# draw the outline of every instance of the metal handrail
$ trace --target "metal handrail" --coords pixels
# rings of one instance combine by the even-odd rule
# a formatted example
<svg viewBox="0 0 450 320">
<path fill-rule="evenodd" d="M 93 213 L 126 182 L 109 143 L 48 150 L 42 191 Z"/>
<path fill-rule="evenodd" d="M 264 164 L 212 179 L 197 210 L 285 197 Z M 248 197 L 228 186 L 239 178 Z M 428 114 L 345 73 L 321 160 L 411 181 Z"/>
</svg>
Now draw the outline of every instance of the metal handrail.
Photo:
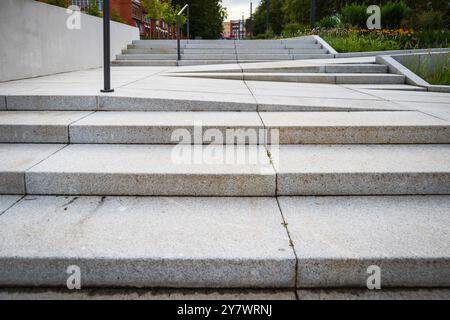
<svg viewBox="0 0 450 320">
<path fill-rule="evenodd" d="M 189 39 L 189 6 L 187 3 L 178 13 L 176 18 L 177 26 L 177 60 L 181 60 L 181 51 L 180 47 L 181 35 L 180 18 L 184 11 L 187 10 L 186 14 L 187 22 L 187 39 Z"/>
</svg>

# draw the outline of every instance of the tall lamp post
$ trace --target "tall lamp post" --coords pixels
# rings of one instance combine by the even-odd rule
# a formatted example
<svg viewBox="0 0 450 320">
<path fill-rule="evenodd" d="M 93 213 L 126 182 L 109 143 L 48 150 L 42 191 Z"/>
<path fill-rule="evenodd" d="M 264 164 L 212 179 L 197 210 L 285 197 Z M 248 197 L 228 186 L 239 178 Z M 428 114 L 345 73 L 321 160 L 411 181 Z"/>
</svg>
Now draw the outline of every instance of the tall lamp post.
<svg viewBox="0 0 450 320">
<path fill-rule="evenodd" d="M 250 10 L 249 25 L 249 29 L 250 29 L 248 33 L 251 35 L 249 36 L 253 36 L 253 28 L 252 7 L 252 2 L 250 2 Z"/>
<path fill-rule="evenodd" d="M 269 23 L 270 25 L 270 0 L 266 0 L 266 32 L 268 32 L 270 28 Z"/>
<path fill-rule="evenodd" d="M 314 28 L 316 23 L 316 17 L 317 5 L 316 0 L 311 0 L 310 3 L 311 3 L 310 6 L 311 10 L 310 11 L 310 23 L 312 28 Z"/>
<path fill-rule="evenodd" d="M 111 88 L 110 57 L 110 5 L 109 0 L 104 0 L 103 3 L 103 44 L 104 62 L 103 60 L 104 67 L 104 88 L 100 91 L 106 93 L 115 91 Z"/>
</svg>

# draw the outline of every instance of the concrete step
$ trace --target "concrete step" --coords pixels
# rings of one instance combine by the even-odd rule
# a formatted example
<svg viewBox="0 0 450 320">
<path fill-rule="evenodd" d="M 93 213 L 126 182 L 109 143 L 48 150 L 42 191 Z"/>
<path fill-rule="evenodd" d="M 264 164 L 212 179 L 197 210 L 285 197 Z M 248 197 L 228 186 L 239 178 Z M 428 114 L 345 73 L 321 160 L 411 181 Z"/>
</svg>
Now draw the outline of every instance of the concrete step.
<svg viewBox="0 0 450 320">
<path fill-rule="evenodd" d="M 177 62 L 175 58 L 174 60 L 116 60 L 112 62 L 112 65 L 117 66 L 177 66 Z"/>
<path fill-rule="evenodd" d="M 192 94 L 187 91 L 172 91 L 170 97 L 164 92 L 161 93 L 157 90 L 147 97 L 135 97 L 111 95 L 91 96 L 66 96 L 52 95 L 48 96 L 38 95 L 12 95 L 7 97 L 8 111 L 162 111 L 167 112 L 172 111 L 176 112 L 187 111 L 206 111 L 210 112 L 215 111 L 237 111 L 241 112 L 246 111 L 257 111 L 257 104 L 252 96 L 239 94 L 222 96 L 212 92 L 207 92 L 199 94 Z"/>
<path fill-rule="evenodd" d="M 275 196 L 275 173 L 263 146 L 221 146 L 217 145 L 203 146 L 178 145 L 174 146 L 164 145 L 70 145 L 25 172 L 26 189 L 28 194 L 43 195 L 140 195 L 191 196 Z"/>
<path fill-rule="evenodd" d="M 252 54 L 238 53 L 237 56 L 239 60 L 290 60 L 294 59 L 292 58 L 293 56 L 289 54 L 261 54 L 263 53 Z"/>
<path fill-rule="evenodd" d="M 123 54 L 121 55 L 117 55 L 116 58 L 118 60 L 176 60 L 178 55 L 174 54 Z"/>
<path fill-rule="evenodd" d="M 0 114 L 0 143 L 69 143 L 69 125 L 89 115 L 92 112 L 72 111 L 2 111 Z"/>
<path fill-rule="evenodd" d="M 178 66 L 187 66 L 204 65 L 223 64 L 234 64 L 238 62 L 234 59 L 235 60 L 182 60 L 178 61 Z"/>
<path fill-rule="evenodd" d="M 333 55 L 331 54 L 293 54 L 293 59 L 296 60 L 303 60 L 308 59 L 306 60 L 319 59 L 329 59 L 333 58 Z"/>
<path fill-rule="evenodd" d="M 369 266 L 380 267 L 381 288 L 449 287 L 450 258 L 448 226 L 450 222 L 450 196 L 308 197 L 284 197 L 276 198 L 154 197 L 77 197 L 28 196 L 24 198 L 0 196 L 0 207 L 5 208 L 0 220 L 0 283 L 1 287 L 54 287 L 65 288 L 70 274 L 66 273 L 69 266 L 79 267 L 82 287 L 246 288 L 367 288 Z"/>
<path fill-rule="evenodd" d="M 198 54 L 236 54 L 236 50 L 235 48 L 231 48 L 223 49 L 225 48 L 219 49 L 214 48 L 202 49 L 198 49 L 186 48 L 188 49 L 183 49 L 183 52 L 181 53 L 188 54 L 193 54 L 191 55 Z"/>
<path fill-rule="evenodd" d="M 236 62 L 237 57 L 235 53 L 233 54 L 212 54 L 204 53 L 202 54 L 182 54 L 182 60 L 235 60 Z"/>
<path fill-rule="evenodd" d="M 318 48 L 310 49 L 303 48 L 299 49 L 286 49 L 288 50 L 290 54 L 297 54 L 295 55 L 302 54 L 328 54 L 328 50 L 326 49 Z"/>
<path fill-rule="evenodd" d="M 450 143 L 450 122 L 439 119 L 419 112 L 404 112 L 400 111 L 390 112 L 375 112 L 259 112 L 260 116 L 270 137 L 273 130 L 277 130 L 273 133 L 279 136 L 279 144 L 415 144 Z"/>
<path fill-rule="evenodd" d="M 99 197 L 50 197 L 30 196 L 24 198 L 0 217 L 0 287 L 37 286 L 65 288 L 70 274 L 66 273 L 69 266 L 77 266 L 81 270 L 81 288 L 95 287 L 233 288 L 290 288 L 295 286 L 295 256 L 291 247 L 276 200 L 272 198 L 223 198 Z"/>
<path fill-rule="evenodd" d="M 450 194 L 450 145 L 282 145 L 269 148 L 277 174 L 277 195 L 397 195 Z"/>
<path fill-rule="evenodd" d="M 185 77 L 204 78 L 238 80 L 259 81 L 284 82 L 309 83 L 343 84 L 405 84 L 405 76 L 393 74 L 373 74 L 357 73 L 353 74 L 339 73 L 268 73 L 260 72 L 252 73 L 248 72 L 240 73 L 233 72 L 229 73 L 222 73 L 218 72 L 208 73 L 201 73 L 174 73 L 169 76 Z"/>
<path fill-rule="evenodd" d="M 277 143 L 284 144 L 382 144 L 399 143 L 406 144 L 421 143 L 425 144 L 442 143 L 450 143 L 450 123 L 419 112 L 263 112 L 182 112 L 100 112 L 28 111 L 24 112 L 4 111 L 0 113 L 0 143 L 38 143 L 133 144 L 251 144 Z M 267 141 L 264 129 L 267 129 Z M 180 142 L 180 135 L 184 138 Z"/>
<path fill-rule="evenodd" d="M 187 49 L 199 49 L 203 50 L 214 49 L 235 49 L 235 45 L 231 43 L 229 44 L 213 44 L 209 45 L 199 44 L 188 44 L 184 47 Z"/>
<path fill-rule="evenodd" d="M 141 49 L 127 49 L 122 51 L 123 56 L 124 55 L 131 54 L 175 54 L 177 53 L 177 49 L 175 48 L 145 48 Z"/>
<path fill-rule="evenodd" d="M 318 65 L 291 67 L 292 66 L 262 67 L 243 67 L 244 72 L 253 73 L 388 73 L 388 67 L 383 65 L 369 64 L 337 64 L 329 65 L 331 64 L 325 65 Z"/>
<path fill-rule="evenodd" d="M 336 288 L 340 287 L 367 288 L 368 279 L 372 272 L 368 273 L 368 267 L 373 266 L 379 267 L 382 289 L 389 287 L 448 287 L 450 283 L 450 235 L 448 231 L 450 224 L 450 196 L 392 196 L 362 197 L 279 197 L 280 206 L 292 240 L 298 260 L 297 286 L 301 288 Z"/>
<path fill-rule="evenodd" d="M 107 143 L 112 144 L 116 143 L 139 144 L 176 144 L 180 143 L 189 144 L 265 144 L 264 128 L 258 113 L 254 112 L 98 112 L 75 123 L 70 126 L 70 143 Z M 2 128 L 0 125 L 0 133 Z"/>
<path fill-rule="evenodd" d="M 65 146 L 66 145 L 54 144 L 0 144 L 0 194 L 24 194 L 26 191 L 24 177 L 24 172 L 50 156 Z"/>
</svg>

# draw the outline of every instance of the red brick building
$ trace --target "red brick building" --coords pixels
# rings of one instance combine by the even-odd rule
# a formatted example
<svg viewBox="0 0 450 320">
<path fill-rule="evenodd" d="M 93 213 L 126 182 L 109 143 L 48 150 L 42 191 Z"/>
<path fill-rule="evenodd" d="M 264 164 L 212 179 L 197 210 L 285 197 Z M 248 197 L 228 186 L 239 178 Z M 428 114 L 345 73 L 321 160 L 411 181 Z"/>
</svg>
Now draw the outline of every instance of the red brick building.
<svg viewBox="0 0 450 320">
<path fill-rule="evenodd" d="M 111 11 L 115 11 L 127 24 L 140 28 L 141 38 L 175 38 L 175 26 L 169 26 L 163 21 L 158 21 L 152 20 L 146 17 L 146 13 L 141 0 L 110 0 Z"/>
<path fill-rule="evenodd" d="M 111 12 L 113 12 L 120 16 L 126 23 L 132 26 L 140 28 L 140 33 L 142 38 L 151 38 L 155 39 L 176 38 L 176 30 L 175 26 L 169 26 L 163 21 L 158 21 L 152 20 L 146 17 L 146 13 L 141 0 L 110 0 L 110 6 Z M 76 5 L 81 8 L 82 11 L 86 10 L 91 2 L 96 0 L 66 0 L 66 5 Z M 97 0 L 98 5 L 101 11 L 103 0 Z M 37 0 L 43 2 L 48 2 L 45 0 Z"/>
</svg>

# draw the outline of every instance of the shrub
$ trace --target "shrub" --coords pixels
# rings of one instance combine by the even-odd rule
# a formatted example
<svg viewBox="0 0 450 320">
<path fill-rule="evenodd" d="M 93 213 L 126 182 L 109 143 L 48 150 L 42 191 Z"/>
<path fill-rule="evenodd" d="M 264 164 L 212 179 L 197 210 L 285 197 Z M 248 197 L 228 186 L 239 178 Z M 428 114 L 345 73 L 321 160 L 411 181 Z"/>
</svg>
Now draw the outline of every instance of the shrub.
<svg viewBox="0 0 450 320">
<path fill-rule="evenodd" d="M 320 28 L 330 29 L 338 27 L 341 25 L 341 20 L 336 16 L 327 16 L 323 18 L 317 23 L 317 26 Z"/>
<path fill-rule="evenodd" d="M 66 0 L 48 0 L 47 3 L 48 4 L 61 7 L 66 8 L 68 7 L 68 1 Z"/>
<path fill-rule="evenodd" d="M 407 16 L 411 11 L 410 9 L 403 0 L 398 1 L 389 1 L 382 7 L 381 11 L 382 23 L 385 28 L 395 29 L 400 27 L 402 22 Z"/>
<path fill-rule="evenodd" d="M 297 23 L 290 23 L 285 25 L 281 33 L 283 38 L 287 38 L 300 36 L 304 34 L 307 31 L 309 31 L 309 27 L 307 27 L 301 24 Z"/>
<path fill-rule="evenodd" d="M 419 17 L 419 27 L 423 30 L 429 31 L 434 30 L 440 30 L 444 28 L 444 21 L 442 13 L 434 11 L 429 11 L 427 12 L 423 12 Z"/>
<path fill-rule="evenodd" d="M 367 5 L 363 4 L 359 5 L 355 3 L 343 7 L 342 12 L 342 22 L 345 24 L 353 26 L 353 27 L 366 28 L 367 24 L 367 20 L 369 16 L 367 13 Z"/>
<path fill-rule="evenodd" d="M 89 3 L 89 5 L 86 11 L 86 13 L 93 16 L 100 17 L 101 15 L 101 13 L 99 9 L 99 5 L 98 0 L 91 0 Z"/>
<path fill-rule="evenodd" d="M 261 34 L 256 35 L 254 38 L 254 39 L 261 40 L 267 39 L 271 39 L 275 38 L 274 32 L 271 29 L 266 32 Z"/>
</svg>

